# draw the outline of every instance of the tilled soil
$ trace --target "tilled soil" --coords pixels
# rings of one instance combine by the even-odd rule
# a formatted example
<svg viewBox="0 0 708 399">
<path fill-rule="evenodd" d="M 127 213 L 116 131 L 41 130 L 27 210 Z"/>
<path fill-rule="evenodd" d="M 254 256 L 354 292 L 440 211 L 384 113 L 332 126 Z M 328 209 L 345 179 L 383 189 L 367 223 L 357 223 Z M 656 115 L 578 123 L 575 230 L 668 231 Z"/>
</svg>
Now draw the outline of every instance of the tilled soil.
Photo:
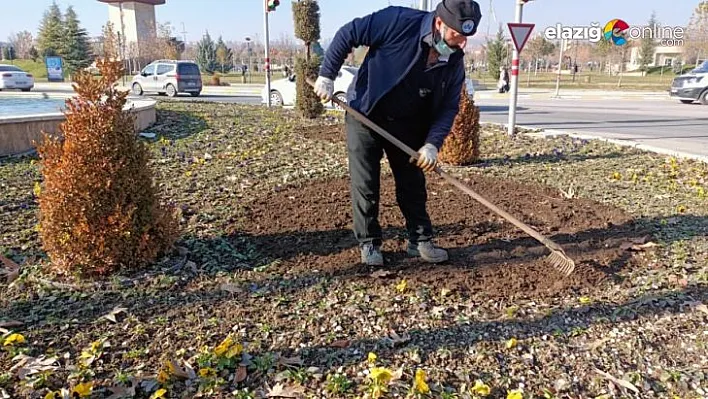
<svg viewBox="0 0 708 399">
<path fill-rule="evenodd" d="M 633 256 L 620 245 L 633 240 L 644 241 L 646 232 L 637 230 L 628 215 L 617 209 L 584 199 L 566 199 L 548 188 L 520 184 L 512 181 L 478 176 L 468 179 L 467 184 L 500 207 L 559 243 L 576 262 L 576 272 L 565 278 L 551 268 L 545 260 L 548 251 L 545 247 L 434 174 L 428 178 L 428 209 L 436 231 L 436 243 L 450 250 L 450 260 L 443 264 L 431 265 L 405 255 L 405 223 L 396 202 L 394 180 L 389 176 L 382 177 L 380 221 L 384 234 L 385 275 L 406 278 L 409 284 L 434 290 L 453 289 L 479 297 L 535 297 L 552 295 L 571 290 L 591 289 L 603 283 L 609 276 L 630 264 Z M 255 201 L 248 207 L 245 230 L 260 251 L 284 262 L 280 268 L 294 274 L 315 272 L 340 278 L 369 279 L 372 285 L 386 279 L 361 263 L 351 228 L 352 224 L 349 181 L 345 179 L 334 179 L 272 193 Z"/>
<path fill-rule="evenodd" d="M 346 134 L 345 133 L 345 125 L 343 124 L 322 125 L 302 129 L 301 134 L 306 138 L 312 140 L 319 140 L 331 142 L 341 142 L 345 141 Z"/>
</svg>

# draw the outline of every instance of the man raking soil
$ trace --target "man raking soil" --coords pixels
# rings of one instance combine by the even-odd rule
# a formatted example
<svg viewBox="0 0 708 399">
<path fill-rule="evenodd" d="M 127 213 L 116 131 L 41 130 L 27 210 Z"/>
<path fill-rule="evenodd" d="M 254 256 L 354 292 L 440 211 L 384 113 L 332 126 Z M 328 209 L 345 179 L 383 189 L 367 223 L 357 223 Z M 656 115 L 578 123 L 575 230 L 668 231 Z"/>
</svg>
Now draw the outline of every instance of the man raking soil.
<svg viewBox="0 0 708 399">
<path fill-rule="evenodd" d="M 385 263 L 381 252 L 382 232 L 378 221 L 380 190 L 380 162 L 385 151 L 392 171 L 396 187 L 396 199 L 406 221 L 408 236 L 407 253 L 434 264 L 448 260 L 447 251 L 434 245 L 432 224 L 426 208 L 427 194 L 424 172 L 436 171 L 449 181 L 547 246 L 552 252 L 549 258 L 554 267 L 568 275 L 575 266 L 559 246 L 492 204 L 437 167 L 437 155 L 456 117 L 464 76 L 463 50 L 468 37 L 475 34 L 481 18 L 479 5 L 474 0 L 443 0 L 433 13 L 402 7 L 390 7 L 361 18 L 357 18 L 340 28 L 327 51 L 319 76 L 312 86 L 323 101 L 335 101 L 346 109 L 346 128 L 355 236 L 359 243 L 362 263 L 381 267 Z M 351 49 L 362 45 L 368 47 L 368 53 L 347 96 L 348 104 L 333 100 L 334 80 Z M 417 153 L 410 148 L 418 148 Z"/>
<path fill-rule="evenodd" d="M 429 262 L 442 262 L 448 259 L 447 251 L 434 245 L 432 224 L 426 208 L 427 194 L 424 172 L 432 171 L 437 163 L 437 154 L 451 128 L 458 109 L 459 98 L 464 78 L 463 49 L 469 36 L 474 35 L 481 19 L 480 6 L 472 0 L 443 0 L 433 13 L 402 7 L 389 7 L 350 22 L 339 29 L 327 51 L 315 87 L 316 92 L 323 100 L 330 101 L 334 88 L 333 81 L 352 48 L 364 46 L 370 48 L 348 97 L 348 104 L 362 113 L 410 147 L 418 149 L 419 157 L 415 165 L 408 161 L 410 157 L 347 113 L 346 124 L 355 236 L 359 242 L 362 261 L 369 265 L 384 265 L 381 251 L 382 233 L 378 220 L 380 188 L 380 162 L 385 151 L 395 180 L 397 202 L 405 218 L 408 235 L 408 253 Z"/>
</svg>

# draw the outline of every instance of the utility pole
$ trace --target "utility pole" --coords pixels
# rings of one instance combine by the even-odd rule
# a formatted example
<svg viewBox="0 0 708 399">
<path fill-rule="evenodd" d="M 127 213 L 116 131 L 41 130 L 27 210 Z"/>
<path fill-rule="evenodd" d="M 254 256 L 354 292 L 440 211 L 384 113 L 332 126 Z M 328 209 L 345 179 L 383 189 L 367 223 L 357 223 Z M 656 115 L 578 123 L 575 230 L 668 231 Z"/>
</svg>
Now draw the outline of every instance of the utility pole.
<svg viewBox="0 0 708 399">
<path fill-rule="evenodd" d="M 269 7 L 268 3 L 265 3 L 264 12 L 264 20 L 265 42 L 265 71 L 267 106 L 271 108 L 271 98 L 270 91 L 271 93 L 270 70 L 269 44 L 269 27 L 268 22 Z"/>
<path fill-rule="evenodd" d="M 183 41 L 185 44 L 186 46 L 187 40 L 186 34 L 189 33 L 186 31 L 184 22 L 181 23 L 182 27 L 182 32 L 180 32 L 183 36 Z"/>
<path fill-rule="evenodd" d="M 124 66 L 126 66 L 126 52 L 125 50 L 126 42 L 124 20 L 123 2 L 121 1 L 119 4 L 119 9 L 121 29 L 121 38 L 119 38 L 119 45 L 121 48 L 121 56 Z M 124 87 L 126 83 L 125 73 L 123 73 L 122 82 Z M 130 63 L 128 63 L 127 70 L 128 73 L 131 73 L 130 69 Z"/>
</svg>

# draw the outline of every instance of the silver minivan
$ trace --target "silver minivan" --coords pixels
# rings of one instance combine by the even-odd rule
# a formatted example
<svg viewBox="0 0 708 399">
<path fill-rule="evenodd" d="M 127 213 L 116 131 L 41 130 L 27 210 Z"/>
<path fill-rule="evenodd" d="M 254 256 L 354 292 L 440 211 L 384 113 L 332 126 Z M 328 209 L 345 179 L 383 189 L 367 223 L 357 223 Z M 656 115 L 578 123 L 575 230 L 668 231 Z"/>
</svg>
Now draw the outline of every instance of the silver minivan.
<svg viewBox="0 0 708 399">
<path fill-rule="evenodd" d="M 198 66 L 194 61 L 172 60 L 157 60 L 148 65 L 137 75 L 132 78 L 131 88 L 134 95 L 141 95 L 145 92 L 155 92 L 173 97 L 180 93 L 188 93 L 194 97 L 199 96 L 202 90 L 202 85 L 201 74 Z"/>
</svg>

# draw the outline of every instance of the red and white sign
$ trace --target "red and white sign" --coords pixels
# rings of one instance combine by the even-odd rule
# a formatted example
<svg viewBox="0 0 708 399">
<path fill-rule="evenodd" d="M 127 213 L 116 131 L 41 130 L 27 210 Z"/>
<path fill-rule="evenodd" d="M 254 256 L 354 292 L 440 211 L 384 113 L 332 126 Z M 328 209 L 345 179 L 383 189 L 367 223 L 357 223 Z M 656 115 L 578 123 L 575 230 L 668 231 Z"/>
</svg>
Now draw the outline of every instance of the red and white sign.
<svg viewBox="0 0 708 399">
<path fill-rule="evenodd" d="M 512 39 L 517 50 L 520 53 L 525 45 L 532 31 L 536 24 L 522 23 L 508 23 L 508 27 L 510 31 Z"/>
</svg>

